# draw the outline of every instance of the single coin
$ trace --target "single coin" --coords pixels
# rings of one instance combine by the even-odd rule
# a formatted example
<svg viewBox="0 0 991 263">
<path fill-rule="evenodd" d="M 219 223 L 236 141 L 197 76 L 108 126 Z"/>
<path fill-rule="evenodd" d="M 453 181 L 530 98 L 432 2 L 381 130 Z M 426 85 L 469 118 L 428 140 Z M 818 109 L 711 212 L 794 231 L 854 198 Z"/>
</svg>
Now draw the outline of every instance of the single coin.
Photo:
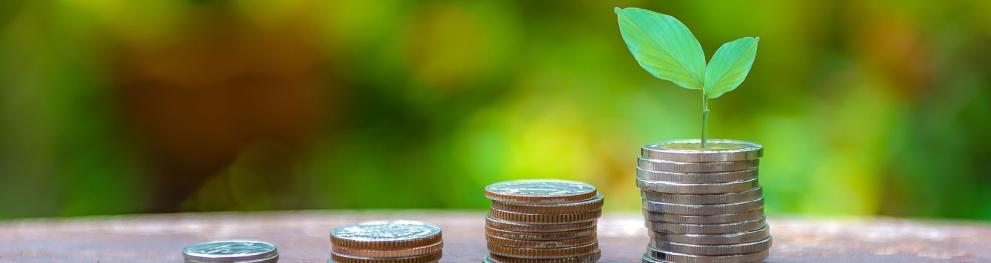
<svg viewBox="0 0 991 263">
<path fill-rule="evenodd" d="M 672 263 L 674 262 L 669 261 L 654 259 L 649 256 L 649 253 L 645 253 L 642 257 L 641 263 Z M 330 262 L 329 262 L 327 263 L 332 263 Z"/>
<path fill-rule="evenodd" d="M 511 239 L 488 235 L 486 239 L 488 243 L 506 247 L 529 248 L 556 248 L 580 246 L 596 242 L 597 241 L 597 237 L 593 235 L 572 239 L 554 240 L 529 240 Z"/>
<path fill-rule="evenodd" d="M 196 244 L 183 248 L 183 255 L 186 263 L 205 263 L 234 262 L 277 262 L 279 256 L 276 246 L 270 243 L 258 241 L 242 240 L 230 240 L 226 241 L 215 241 Z"/>
<path fill-rule="evenodd" d="M 381 258 L 359 257 L 334 253 L 333 253 L 328 263 L 434 263 L 439 261 L 442 257 L 442 251 L 430 254 L 407 257 Z"/>
<path fill-rule="evenodd" d="M 650 249 L 658 251 L 666 251 L 694 255 L 714 256 L 744 254 L 750 254 L 768 250 L 771 245 L 771 238 L 769 237 L 756 242 L 735 244 L 715 245 L 702 245 L 667 242 L 663 241 L 657 242 L 652 242 Z"/>
<path fill-rule="evenodd" d="M 594 226 L 590 228 L 565 231 L 555 232 L 521 232 L 501 230 L 486 226 L 486 235 L 509 239 L 532 240 L 556 240 L 573 239 L 596 235 L 596 227 Z"/>
<path fill-rule="evenodd" d="M 762 197 L 762 188 L 758 186 L 751 189 L 740 192 L 730 193 L 693 195 L 687 194 L 674 194 L 649 191 L 641 191 L 642 199 L 656 202 L 678 204 L 687 204 L 694 205 L 713 204 L 736 203 L 756 199 Z"/>
<path fill-rule="evenodd" d="M 764 201 L 763 197 L 753 200 L 737 203 L 702 205 L 689 205 L 654 202 L 646 200 L 642 202 L 643 210 L 653 212 L 669 214 L 688 215 L 709 215 L 732 214 L 743 213 L 763 208 Z"/>
<path fill-rule="evenodd" d="M 486 215 L 486 225 L 493 228 L 506 231 L 527 232 L 557 232 L 590 228 L 596 226 L 597 222 L 596 220 L 555 224 L 549 224 L 543 223 L 537 224 L 512 222 L 494 218 L 490 215 Z"/>
<path fill-rule="evenodd" d="M 730 172 L 756 169 L 759 165 L 759 160 L 734 161 L 730 162 L 706 162 L 702 163 L 680 162 L 646 159 L 642 157 L 638 158 L 637 167 L 649 171 L 671 172 L 690 173 L 709 173 Z"/>
<path fill-rule="evenodd" d="M 689 140 L 679 140 L 669 141 L 657 144 L 650 144 L 646 145 L 641 148 L 641 156 L 648 159 L 664 160 L 682 162 L 720 162 L 753 160 L 758 159 L 762 156 L 763 148 L 760 144 L 735 140 L 717 139 L 706 140 L 706 148 L 701 148 L 700 140 L 696 139 Z"/>
<path fill-rule="evenodd" d="M 765 225 L 765 221 L 764 216 L 756 220 L 747 221 L 735 223 L 721 224 L 682 224 L 676 223 L 648 222 L 646 223 L 646 227 L 653 232 L 683 234 L 726 234 L 746 232 L 752 231 L 760 228 Z"/>
<path fill-rule="evenodd" d="M 753 179 L 749 180 L 723 183 L 691 184 L 674 183 L 659 181 L 645 181 L 637 178 L 637 186 L 643 191 L 660 192 L 674 194 L 691 194 L 695 195 L 708 194 L 720 194 L 742 192 L 750 190 L 759 187 L 759 183 L 757 179 Z"/>
<path fill-rule="evenodd" d="M 385 257 L 409 257 L 435 253 L 442 251 L 443 243 L 441 242 L 434 244 L 425 246 L 409 248 L 404 248 L 384 250 L 378 249 L 365 249 L 351 248 L 340 246 L 335 246 L 332 248 L 332 252 L 340 255 L 344 255 L 358 257 L 380 258 Z"/>
<path fill-rule="evenodd" d="M 500 210 L 492 208 L 490 212 L 491 217 L 507 221 L 526 223 L 544 223 L 555 224 L 575 222 L 593 221 L 601 216 L 601 210 L 597 210 L 567 214 L 535 214 L 519 213 Z"/>
<path fill-rule="evenodd" d="M 755 209 L 757 210 L 748 211 L 743 213 L 735 214 L 703 215 L 705 216 L 687 215 L 680 215 L 661 213 L 646 211 L 643 212 L 646 221 L 672 223 L 695 224 L 722 224 L 733 223 L 756 220 L 764 216 L 763 209 Z"/>
<path fill-rule="evenodd" d="M 511 203 L 540 204 L 551 204 L 570 203 L 587 200 L 595 197 L 597 192 L 595 187 L 585 183 L 573 181 L 545 179 L 538 179 L 534 180 L 520 180 L 500 182 L 489 185 L 485 187 L 485 196 L 491 200 Z"/>
<path fill-rule="evenodd" d="M 484 258 L 483 263 L 592 263 L 597 262 L 601 257 L 601 252 L 597 250 L 592 253 L 568 257 L 548 259 L 521 258 L 515 257 L 508 257 L 492 254 L 489 255 Z"/>
<path fill-rule="evenodd" d="M 637 168 L 637 178 L 647 181 L 661 181 L 677 183 L 695 184 L 706 183 L 714 183 L 740 181 L 754 179 L 758 178 L 758 169 L 754 169 L 729 172 L 703 173 L 690 173 L 664 172 L 645 170 L 641 168 Z"/>
<path fill-rule="evenodd" d="M 597 241 L 592 243 L 579 246 L 556 248 L 524 248 L 500 246 L 492 243 L 487 244 L 490 253 L 494 255 L 499 255 L 509 257 L 514 257 L 538 259 L 561 258 L 587 254 L 594 252 L 598 250 L 598 245 Z"/>
<path fill-rule="evenodd" d="M 442 232 L 440 228 L 436 226 L 416 221 L 400 220 L 394 221 L 372 221 L 349 225 L 336 228 L 331 231 L 330 236 L 332 245 L 342 247 L 362 249 L 386 250 L 421 247 L 440 243 L 442 239 Z"/>
<path fill-rule="evenodd" d="M 753 231 L 728 234 L 705 235 L 693 234 L 673 234 L 652 232 L 651 237 L 651 243 L 658 247 L 658 242 L 671 242 L 688 244 L 707 245 L 723 245 L 749 243 L 757 242 L 770 237 L 769 229 L 766 225 L 761 228 Z"/>
<path fill-rule="evenodd" d="M 571 203 L 551 204 L 535 204 L 513 203 L 509 203 L 498 201 L 492 201 L 491 209 L 521 213 L 540 214 L 556 214 L 577 213 L 601 209 L 604 201 L 604 196 L 600 194 L 588 200 Z"/>
<path fill-rule="evenodd" d="M 696 263 L 751 263 L 762 262 L 770 255 L 768 250 L 750 254 L 746 254 L 723 256 L 704 256 L 684 254 L 669 252 L 663 252 L 648 250 L 648 253 L 644 255 L 642 262 L 647 263 L 662 263 L 673 262 Z"/>
</svg>

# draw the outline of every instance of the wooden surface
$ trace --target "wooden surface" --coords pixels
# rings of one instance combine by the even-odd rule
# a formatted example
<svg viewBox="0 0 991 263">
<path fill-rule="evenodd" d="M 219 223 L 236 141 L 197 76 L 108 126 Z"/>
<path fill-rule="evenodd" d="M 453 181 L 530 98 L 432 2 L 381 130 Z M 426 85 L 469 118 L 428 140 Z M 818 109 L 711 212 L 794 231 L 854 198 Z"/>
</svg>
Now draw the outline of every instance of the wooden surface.
<svg viewBox="0 0 991 263">
<path fill-rule="evenodd" d="M 330 229 L 343 224 L 375 219 L 414 219 L 436 224 L 443 228 L 445 243 L 443 262 L 479 262 L 486 252 L 482 229 L 484 221 L 482 212 L 340 212 L 306 211 L 301 212 L 229 213 L 153 215 L 67 219 L 35 219 L 0 222 L 0 262 L 181 262 L 181 248 L 188 244 L 215 239 L 244 238 L 268 241 L 277 244 L 281 253 L 281 262 L 325 262 L 330 253 L 328 235 Z M 769 221 L 774 242 L 768 262 L 991 262 L 991 225 L 973 222 L 926 222 L 890 219 L 820 219 L 771 217 Z M 599 239 L 603 253 L 603 262 L 637 262 L 644 250 L 647 238 L 640 214 L 608 214 L 599 221 Z"/>
</svg>

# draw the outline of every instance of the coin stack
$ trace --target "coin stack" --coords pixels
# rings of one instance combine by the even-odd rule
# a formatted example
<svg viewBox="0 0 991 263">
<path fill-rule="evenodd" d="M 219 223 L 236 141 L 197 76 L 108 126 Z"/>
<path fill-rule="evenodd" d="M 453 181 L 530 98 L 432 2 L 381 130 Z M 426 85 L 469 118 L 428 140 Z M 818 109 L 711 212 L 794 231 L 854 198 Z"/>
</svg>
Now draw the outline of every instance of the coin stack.
<svg viewBox="0 0 991 263">
<path fill-rule="evenodd" d="M 415 221 L 397 220 L 399 221 L 373 221 L 339 227 L 332 230 L 330 236 L 332 247 L 332 257 L 327 263 L 432 263 L 441 260 L 443 243 L 441 229 L 435 226 Z"/>
<path fill-rule="evenodd" d="M 226 241 L 215 241 L 196 244 L 188 246 L 183 249 L 184 262 L 189 263 L 229 263 L 242 262 L 273 263 L 278 262 L 279 256 L 276 246 L 270 243 L 260 241 L 242 240 L 230 240 Z"/>
<path fill-rule="evenodd" d="M 767 258 L 771 240 L 768 226 L 765 221 L 762 189 L 758 183 L 758 166 L 762 151 L 762 145 L 747 142 L 731 140 L 709 140 L 703 149 L 698 140 L 679 140 L 643 146 L 637 165 L 637 185 L 641 191 L 643 211 L 651 241 L 643 258 L 643 263 L 664 262 L 760 262 Z"/>
<path fill-rule="evenodd" d="M 538 262 L 561 263 L 573 263 L 596 262 L 601 256 L 596 237 L 596 226 L 604 199 L 592 185 L 579 182 L 559 180 L 519 180 L 496 183 L 485 187 L 485 196 L 493 201 L 490 212 L 486 217 L 486 236 L 489 253 L 482 262 L 497 263 L 534 263 Z"/>
</svg>

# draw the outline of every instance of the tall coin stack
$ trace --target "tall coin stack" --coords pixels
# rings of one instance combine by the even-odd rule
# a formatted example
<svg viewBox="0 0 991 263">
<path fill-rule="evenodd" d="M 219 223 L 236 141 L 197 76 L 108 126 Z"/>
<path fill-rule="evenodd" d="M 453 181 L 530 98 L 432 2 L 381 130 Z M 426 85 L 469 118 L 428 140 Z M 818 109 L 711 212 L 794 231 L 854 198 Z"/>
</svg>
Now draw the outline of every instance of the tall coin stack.
<svg viewBox="0 0 991 263">
<path fill-rule="evenodd" d="M 495 263 L 534 263 L 538 262 L 559 263 L 572 263 L 595 262 L 602 256 L 597 243 L 596 230 L 597 219 L 601 216 L 601 209 L 604 199 L 592 185 L 579 182 L 559 180 L 520 180 L 496 183 L 485 187 L 485 196 L 492 200 L 491 210 L 486 219 L 486 233 L 487 245 L 490 253 L 482 262 Z"/>
<path fill-rule="evenodd" d="M 415 221 L 400 221 L 373 221 L 339 227 L 332 230 L 330 236 L 332 247 L 332 258 L 327 261 L 330 263 L 432 263 L 437 262 L 441 259 L 443 246 L 441 229 L 435 226 Z"/>
<path fill-rule="evenodd" d="M 637 185 L 641 190 L 643 212 L 651 240 L 642 262 L 760 262 L 767 258 L 771 240 L 768 226 L 765 221 L 762 189 L 758 183 L 758 168 L 762 150 L 762 145 L 747 142 L 731 140 L 708 140 L 704 149 L 700 147 L 699 140 L 680 140 L 643 146 L 637 164 Z"/>
</svg>

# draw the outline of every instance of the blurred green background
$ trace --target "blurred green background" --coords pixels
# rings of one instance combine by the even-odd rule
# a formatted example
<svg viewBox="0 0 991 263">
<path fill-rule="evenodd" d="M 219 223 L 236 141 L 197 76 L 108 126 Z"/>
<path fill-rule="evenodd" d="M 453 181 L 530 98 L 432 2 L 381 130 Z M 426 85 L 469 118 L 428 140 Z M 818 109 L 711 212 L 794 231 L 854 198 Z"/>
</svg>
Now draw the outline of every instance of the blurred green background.
<svg viewBox="0 0 991 263">
<path fill-rule="evenodd" d="M 636 64 L 620 37 L 613 6 L 637 6 L 673 15 L 692 28 L 709 57 L 720 44 L 743 36 L 761 36 L 760 48 L 751 74 L 739 89 L 711 102 L 711 136 L 754 141 L 766 146 L 761 172 L 769 214 L 858 215 L 991 219 L 991 15 L 991 1 L 399 1 L 242 1 L 0 0 L 0 218 L 186 211 L 313 209 L 485 209 L 482 187 L 495 181 L 524 178 L 561 178 L 591 182 L 607 195 L 607 211 L 638 211 L 640 204 L 634 181 L 635 157 L 641 144 L 698 136 L 699 94 L 651 77 Z"/>
</svg>

